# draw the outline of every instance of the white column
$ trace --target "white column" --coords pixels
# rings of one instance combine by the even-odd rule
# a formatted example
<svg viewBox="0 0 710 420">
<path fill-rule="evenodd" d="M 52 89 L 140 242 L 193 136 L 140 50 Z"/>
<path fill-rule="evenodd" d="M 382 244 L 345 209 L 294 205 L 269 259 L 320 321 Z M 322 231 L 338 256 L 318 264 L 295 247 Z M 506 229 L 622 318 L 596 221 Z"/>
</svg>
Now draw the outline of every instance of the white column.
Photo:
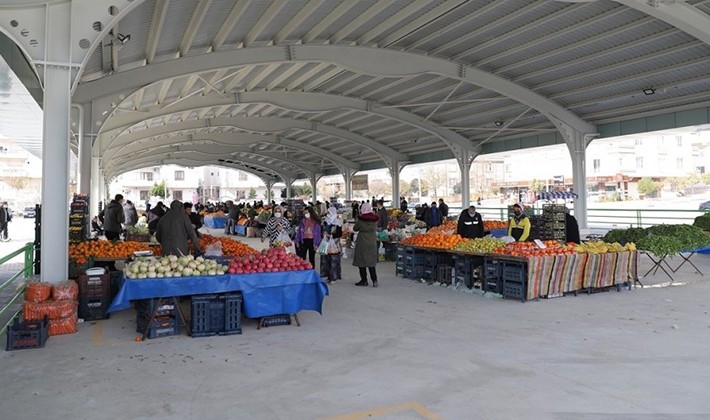
<svg viewBox="0 0 710 420">
<path fill-rule="evenodd" d="M 312 198 L 311 202 L 315 204 L 317 200 L 317 182 L 320 178 L 323 175 L 316 173 L 311 173 L 310 176 L 310 181 L 312 188 Z"/>
<path fill-rule="evenodd" d="M 43 149 L 42 198 L 43 208 L 41 214 L 41 281 L 53 283 L 67 280 L 68 268 L 69 187 L 69 156 L 70 92 L 72 81 L 70 62 L 70 40 L 71 4 L 47 4 L 46 62 L 66 63 L 68 64 L 45 65 L 44 70 Z"/>
<path fill-rule="evenodd" d="M 274 181 L 265 181 L 267 192 L 267 201 L 269 204 L 272 200 L 273 199 L 272 194 L 272 190 L 274 183 Z"/>
<path fill-rule="evenodd" d="M 578 222 L 580 230 L 588 227 L 588 220 L 586 186 L 586 148 L 593 136 L 583 134 L 577 131 L 571 133 L 567 142 L 572 161 L 573 179 L 573 190 L 579 197 L 574 199 L 574 215 Z"/>
<path fill-rule="evenodd" d="M 288 200 L 292 198 L 292 190 L 291 192 L 293 180 L 289 178 L 285 179 L 284 180 L 284 181 L 286 189 L 286 199 Z"/>
<path fill-rule="evenodd" d="M 89 195 L 91 186 L 91 180 L 92 160 L 91 156 L 92 146 L 92 139 L 90 136 L 86 136 L 84 130 L 84 107 L 81 105 L 74 105 L 73 107 L 78 110 L 78 129 L 77 133 L 79 150 L 78 157 L 78 165 L 79 169 L 78 174 L 78 192 Z"/>
<path fill-rule="evenodd" d="M 348 200 L 352 200 L 352 178 L 355 172 L 347 168 L 344 168 L 343 172 L 343 176 L 345 185 L 345 199 Z"/>
<path fill-rule="evenodd" d="M 470 171 L 471 165 L 475 158 L 479 153 L 478 151 L 462 150 L 457 160 L 461 174 L 461 194 L 462 208 L 467 209 L 470 204 L 470 189 L 471 185 L 470 180 Z"/>
<path fill-rule="evenodd" d="M 102 183 L 100 176 L 101 172 L 99 167 L 100 163 L 100 157 L 91 157 L 91 168 L 90 175 L 91 173 L 90 186 L 90 212 L 91 216 L 98 215 L 98 205 L 101 200 L 101 190 L 100 186 Z"/>
<path fill-rule="evenodd" d="M 397 161 L 393 161 L 390 170 L 392 182 L 392 200 L 390 204 L 391 208 L 399 208 L 400 186 L 399 187 L 400 177 L 400 163 Z"/>
</svg>

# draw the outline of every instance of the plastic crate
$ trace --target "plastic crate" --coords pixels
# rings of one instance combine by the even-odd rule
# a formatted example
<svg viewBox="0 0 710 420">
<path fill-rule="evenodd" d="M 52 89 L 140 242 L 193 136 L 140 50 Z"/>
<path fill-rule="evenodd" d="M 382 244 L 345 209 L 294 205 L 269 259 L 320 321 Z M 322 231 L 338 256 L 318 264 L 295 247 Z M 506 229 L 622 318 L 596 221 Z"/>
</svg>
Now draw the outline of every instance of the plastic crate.
<svg viewBox="0 0 710 420">
<path fill-rule="evenodd" d="M 503 287 L 503 297 L 509 297 L 521 299 L 523 302 L 525 299 L 525 285 L 520 283 L 512 283 L 504 282 Z"/>
<path fill-rule="evenodd" d="M 153 313 L 155 309 L 155 316 L 177 316 L 177 309 L 172 301 L 159 303 L 161 299 L 157 298 L 148 299 L 136 300 L 134 304 L 140 318 L 149 318 Z"/>
<path fill-rule="evenodd" d="M 483 291 L 495 293 L 502 294 L 503 290 L 503 282 L 501 278 L 483 278 L 481 281 L 481 287 Z"/>
<path fill-rule="evenodd" d="M 98 297 L 89 297 L 91 298 L 80 297 L 78 308 L 78 316 L 86 321 L 108 319 L 109 315 L 107 311 L 110 303 L 109 296 L 102 296 Z"/>
<path fill-rule="evenodd" d="M 513 282 L 516 283 L 524 283 L 526 279 L 526 274 L 522 267 L 505 267 L 503 270 L 502 278 L 505 283 Z"/>
<path fill-rule="evenodd" d="M 79 288 L 79 294 L 80 298 L 85 298 L 110 297 L 111 279 L 109 272 L 104 273 L 106 274 L 95 276 L 89 276 L 83 273 L 78 276 L 77 281 Z"/>
<path fill-rule="evenodd" d="M 410 279 L 419 279 L 423 277 L 424 273 L 424 267 L 420 265 L 413 266 L 411 265 L 409 266 L 405 266 L 404 273 L 404 277 Z"/>
<path fill-rule="evenodd" d="M 385 243 L 385 260 L 388 261 L 397 261 L 397 251 L 396 253 L 397 247 L 393 244 L 389 243 Z"/>
<path fill-rule="evenodd" d="M 136 332 L 143 333 L 147 328 L 146 337 L 151 339 L 168 336 L 176 335 L 180 334 L 180 327 L 177 318 L 172 316 L 160 316 L 162 317 L 157 317 L 149 323 L 146 318 L 137 318 L 137 324 Z"/>
<path fill-rule="evenodd" d="M 283 325 L 291 325 L 292 321 L 291 320 L 291 316 L 287 314 L 281 314 L 279 315 L 275 315 L 271 316 L 263 317 L 260 322 L 260 327 L 280 326 Z"/>
<path fill-rule="evenodd" d="M 395 266 L 395 275 L 404 277 L 405 272 L 404 267 L 404 265 L 402 264 L 397 263 Z"/>
<path fill-rule="evenodd" d="M 48 337 L 48 317 L 41 321 L 20 322 L 19 317 L 14 319 L 13 324 L 7 326 L 6 343 L 6 351 L 9 351 L 21 349 L 40 348 L 44 347 Z"/>
<path fill-rule="evenodd" d="M 423 270 L 422 274 L 422 278 L 428 280 L 434 280 L 436 279 L 437 271 L 435 267 L 424 267 Z"/>
<path fill-rule="evenodd" d="M 242 295 L 238 293 L 223 295 L 198 295 L 192 297 L 191 308 L 191 331 L 193 337 L 198 337 L 211 336 L 217 334 L 222 335 L 241 334 L 241 317 Z"/>
<path fill-rule="evenodd" d="M 443 284 L 451 284 L 453 275 L 453 267 L 449 265 L 441 265 L 437 267 L 437 272 L 436 281 Z"/>
</svg>

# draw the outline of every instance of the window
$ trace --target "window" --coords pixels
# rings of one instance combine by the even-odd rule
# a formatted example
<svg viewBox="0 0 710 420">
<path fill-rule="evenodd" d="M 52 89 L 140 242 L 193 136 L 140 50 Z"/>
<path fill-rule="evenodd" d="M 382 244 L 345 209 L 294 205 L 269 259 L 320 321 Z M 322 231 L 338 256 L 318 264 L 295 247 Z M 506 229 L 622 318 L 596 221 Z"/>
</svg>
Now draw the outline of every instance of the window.
<svg viewBox="0 0 710 420">
<path fill-rule="evenodd" d="M 643 157 L 636 157 L 636 169 L 643 169 Z"/>
<path fill-rule="evenodd" d="M 144 181 L 153 181 L 153 173 L 151 172 L 141 172 L 140 175 L 140 179 Z"/>
<path fill-rule="evenodd" d="M 238 172 L 238 180 L 241 181 L 247 181 L 247 174 L 243 172 Z"/>
<path fill-rule="evenodd" d="M 174 179 L 177 180 L 184 180 L 185 178 L 185 172 L 181 170 L 177 171 L 175 171 L 174 175 Z"/>
<path fill-rule="evenodd" d="M 139 193 L 140 200 L 143 201 L 148 199 L 148 190 L 140 190 Z"/>
<path fill-rule="evenodd" d="M 182 201 L 183 199 L 183 192 L 174 190 L 173 192 L 172 190 L 173 199 L 176 200 Z"/>
<path fill-rule="evenodd" d="M 600 159 L 594 159 L 593 162 L 593 173 L 599 173 L 601 168 L 601 164 Z"/>
<path fill-rule="evenodd" d="M 680 157 L 678 158 L 677 159 L 677 169 L 682 169 L 683 167 L 683 159 L 684 158 Z"/>
</svg>

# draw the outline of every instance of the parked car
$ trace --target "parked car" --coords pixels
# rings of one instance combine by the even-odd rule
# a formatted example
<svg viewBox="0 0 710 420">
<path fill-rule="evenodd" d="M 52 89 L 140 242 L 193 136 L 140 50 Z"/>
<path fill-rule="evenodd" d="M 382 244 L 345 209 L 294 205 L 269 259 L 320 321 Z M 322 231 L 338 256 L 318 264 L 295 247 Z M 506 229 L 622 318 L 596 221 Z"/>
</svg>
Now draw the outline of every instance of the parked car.
<svg viewBox="0 0 710 420">
<path fill-rule="evenodd" d="M 35 208 L 33 207 L 26 207 L 23 211 L 23 218 L 35 218 L 36 214 L 35 213 Z"/>
<path fill-rule="evenodd" d="M 699 210 L 702 211 L 710 211 L 710 201 L 708 201 L 701 203 L 699 206 Z"/>
</svg>

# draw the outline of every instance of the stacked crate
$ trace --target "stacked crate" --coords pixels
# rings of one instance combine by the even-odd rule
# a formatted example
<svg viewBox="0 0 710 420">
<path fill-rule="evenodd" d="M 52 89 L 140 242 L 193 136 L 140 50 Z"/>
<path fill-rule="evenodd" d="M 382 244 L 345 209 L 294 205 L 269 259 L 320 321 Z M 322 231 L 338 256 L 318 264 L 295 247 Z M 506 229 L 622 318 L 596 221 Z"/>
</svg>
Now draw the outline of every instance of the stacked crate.
<svg viewBox="0 0 710 420">
<path fill-rule="evenodd" d="M 217 335 L 222 335 L 241 334 L 242 293 L 234 293 L 219 295 L 200 295 L 192 296 L 191 305 L 191 329 L 192 337 L 201 337 Z"/>
<path fill-rule="evenodd" d="M 502 264 L 496 257 L 486 256 L 484 258 L 482 278 L 482 290 L 500 294 L 502 293 L 503 285 L 501 273 L 502 269 Z"/>
<path fill-rule="evenodd" d="M 539 234 L 539 238 L 543 240 L 557 240 L 566 241 L 566 222 L 565 218 L 566 212 L 566 208 L 564 205 L 552 204 L 545 204 L 542 208 L 541 224 Z"/>
<path fill-rule="evenodd" d="M 178 310 L 175 299 L 152 298 L 135 301 L 135 307 L 137 312 L 136 321 L 136 331 L 144 334 L 147 338 L 151 339 L 168 336 L 177 335 L 180 333 L 180 326 L 178 314 Z"/>
<path fill-rule="evenodd" d="M 474 284 L 474 273 L 472 260 L 468 256 L 464 255 L 453 255 L 453 278 L 454 284 L 465 284 L 467 288 L 472 288 Z"/>
<path fill-rule="evenodd" d="M 501 268 L 503 284 L 503 296 L 508 297 L 517 298 L 524 302 L 526 300 L 527 286 L 527 263 L 522 262 L 504 261 Z"/>
<path fill-rule="evenodd" d="M 406 247 L 404 257 L 405 261 L 404 268 L 404 277 L 410 279 L 421 279 L 424 275 L 425 259 L 429 253 L 410 247 Z"/>
<path fill-rule="evenodd" d="M 406 247 L 402 245 L 397 245 L 395 252 L 395 275 L 404 277 Z"/>
<path fill-rule="evenodd" d="M 78 316 L 86 321 L 93 320 L 107 319 L 109 315 L 107 311 L 110 303 L 111 287 L 111 280 L 110 275 L 107 271 L 102 274 L 88 274 L 85 272 L 78 276 L 77 281 L 79 288 L 79 297 Z"/>
<path fill-rule="evenodd" d="M 74 194 L 73 200 L 70 206 L 69 225 L 69 239 L 70 243 L 82 242 L 88 238 L 89 234 L 89 201 L 88 196 L 80 194 Z"/>
</svg>

